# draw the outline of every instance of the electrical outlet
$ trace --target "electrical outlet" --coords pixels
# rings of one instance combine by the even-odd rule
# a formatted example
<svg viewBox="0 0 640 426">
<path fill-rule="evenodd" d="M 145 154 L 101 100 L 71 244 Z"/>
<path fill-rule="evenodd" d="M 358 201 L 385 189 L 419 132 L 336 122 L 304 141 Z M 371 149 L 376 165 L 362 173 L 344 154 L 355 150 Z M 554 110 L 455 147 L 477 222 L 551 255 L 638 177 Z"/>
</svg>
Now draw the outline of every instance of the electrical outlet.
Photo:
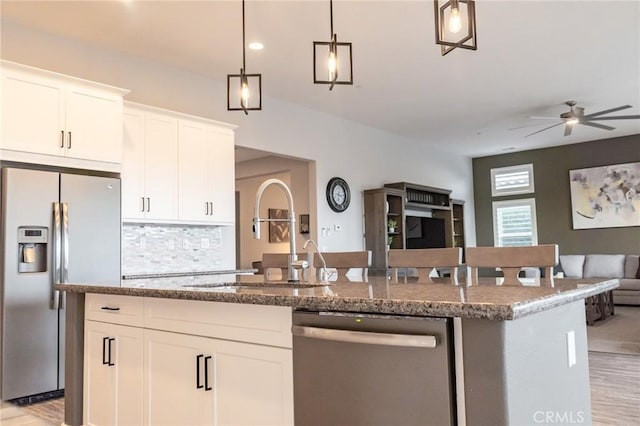
<svg viewBox="0 0 640 426">
<path fill-rule="evenodd" d="M 175 240 L 171 238 L 171 239 L 168 240 L 167 245 L 168 249 L 171 250 L 175 250 Z"/>
<path fill-rule="evenodd" d="M 210 243 L 208 238 L 201 238 L 201 248 L 204 249 L 208 249 L 210 247 Z"/>
<path fill-rule="evenodd" d="M 141 250 L 142 249 L 146 249 L 146 239 L 145 237 L 141 237 L 139 242 Z"/>
<path fill-rule="evenodd" d="M 183 239 L 182 244 L 183 249 L 190 249 L 191 247 L 190 241 L 187 239 Z"/>
<path fill-rule="evenodd" d="M 575 333 L 572 329 L 571 331 L 567 332 L 567 343 L 568 363 L 568 367 L 571 367 L 577 364 L 576 356 Z"/>
</svg>

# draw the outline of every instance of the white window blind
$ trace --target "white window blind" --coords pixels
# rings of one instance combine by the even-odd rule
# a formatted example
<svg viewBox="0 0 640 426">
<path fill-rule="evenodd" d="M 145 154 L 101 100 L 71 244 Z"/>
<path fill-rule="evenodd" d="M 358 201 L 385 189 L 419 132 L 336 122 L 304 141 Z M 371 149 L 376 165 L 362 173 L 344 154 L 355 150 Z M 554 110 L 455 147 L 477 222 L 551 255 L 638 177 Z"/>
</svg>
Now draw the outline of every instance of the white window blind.
<svg viewBox="0 0 640 426">
<path fill-rule="evenodd" d="M 492 197 L 518 194 L 530 193 L 534 192 L 534 185 L 533 164 L 526 164 L 522 165 L 513 166 L 491 169 Z"/>
<path fill-rule="evenodd" d="M 535 199 L 531 198 L 527 199 L 493 202 L 494 234 L 494 245 L 500 247 L 507 247 L 537 245 L 537 233 L 536 218 Z"/>
</svg>

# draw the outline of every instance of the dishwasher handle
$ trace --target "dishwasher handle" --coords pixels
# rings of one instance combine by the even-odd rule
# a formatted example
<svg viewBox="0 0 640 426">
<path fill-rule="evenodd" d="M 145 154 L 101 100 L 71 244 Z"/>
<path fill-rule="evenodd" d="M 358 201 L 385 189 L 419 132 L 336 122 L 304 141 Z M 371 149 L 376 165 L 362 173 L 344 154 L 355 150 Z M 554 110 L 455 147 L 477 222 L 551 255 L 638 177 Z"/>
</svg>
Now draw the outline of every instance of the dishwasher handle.
<svg viewBox="0 0 640 426">
<path fill-rule="evenodd" d="M 406 347 L 425 348 L 434 348 L 438 345 L 436 336 L 430 335 L 419 335 L 397 334 L 343 330 L 322 328 L 306 326 L 292 326 L 292 335 L 297 336 L 325 340 L 352 343 L 369 344 L 373 345 Z"/>
</svg>

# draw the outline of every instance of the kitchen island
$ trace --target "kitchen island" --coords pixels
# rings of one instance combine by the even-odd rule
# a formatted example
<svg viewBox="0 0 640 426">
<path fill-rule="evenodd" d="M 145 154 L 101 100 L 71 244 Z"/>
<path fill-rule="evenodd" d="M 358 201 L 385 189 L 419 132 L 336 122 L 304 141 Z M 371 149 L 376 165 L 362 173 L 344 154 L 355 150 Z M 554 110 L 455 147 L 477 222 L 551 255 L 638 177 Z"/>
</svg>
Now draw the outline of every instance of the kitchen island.
<svg viewBox="0 0 640 426">
<path fill-rule="evenodd" d="M 188 366 L 199 369 L 194 387 L 215 388 L 212 405 L 221 412 L 211 414 L 218 424 L 251 423 L 250 418 L 234 419 L 229 407 L 252 404 L 243 411 L 267 411 L 274 415 L 254 418 L 255 423 L 293 424 L 293 404 L 291 311 L 306 311 L 384 316 L 455 318 L 450 348 L 452 376 L 453 422 L 457 424 L 534 424 L 551 417 L 591 423 L 584 298 L 618 287 L 617 280 L 584 279 L 526 280 L 517 285 L 503 285 L 496 279 L 481 279 L 477 285 L 450 285 L 448 279 L 431 283 L 412 281 L 396 283 L 384 277 L 370 277 L 364 282 L 300 283 L 268 282 L 261 276 L 232 276 L 218 275 L 124 280 L 121 287 L 104 287 L 78 284 L 60 285 L 56 289 L 67 292 L 66 425 L 82 425 L 83 393 L 83 365 L 87 365 L 84 325 L 114 323 L 145 338 L 145 349 L 140 351 L 140 367 L 131 386 L 138 380 L 140 400 L 139 414 L 145 424 L 155 424 L 149 405 L 155 401 L 161 405 L 169 393 L 150 398 L 148 358 L 158 340 L 148 339 L 169 334 L 184 341 L 183 336 L 207 336 L 225 348 L 211 350 L 207 360 L 207 352 Z M 231 342 L 244 351 L 254 351 L 250 357 L 240 353 L 234 360 L 260 358 L 254 350 L 263 349 L 268 363 L 260 366 L 235 364 L 236 369 L 249 371 L 265 380 L 254 386 L 234 386 L 235 397 L 225 391 L 224 373 L 223 356 L 232 352 Z M 220 378 L 215 387 L 200 381 L 200 369 L 207 369 L 211 361 Z M 115 305 L 124 298 L 140 310 L 124 322 L 116 319 L 129 308 Z M 111 336 L 102 339 L 102 364 L 111 365 Z M 232 383 L 239 383 L 252 378 L 235 376 Z M 278 386 L 268 393 L 268 379 Z M 164 381 L 165 387 L 180 387 L 175 383 Z M 91 393 L 85 388 L 85 397 L 91 400 Z M 273 407 L 273 395 L 277 396 L 277 407 Z M 111 296 L 116 304 L 104 303 Z"/>
</svg>

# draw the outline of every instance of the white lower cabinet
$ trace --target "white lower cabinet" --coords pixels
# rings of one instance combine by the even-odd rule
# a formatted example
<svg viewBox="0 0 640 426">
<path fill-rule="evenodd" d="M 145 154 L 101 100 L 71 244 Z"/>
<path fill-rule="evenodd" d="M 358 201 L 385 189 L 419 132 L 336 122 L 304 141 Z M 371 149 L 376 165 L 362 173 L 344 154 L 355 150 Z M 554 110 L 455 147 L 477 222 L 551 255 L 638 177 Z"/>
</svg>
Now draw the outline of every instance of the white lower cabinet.
<svg viewBox="0 0 640 426">
<path fill-rule="evenodd" d="M 287 349 L 152 330 L 145 330 L 145 363 L 144 370 L 145 402 L 145 425 L 288 425 L 293 424 L 292 393 L 292 352 Z"/>
<path fill-rule="evenodd" d="M 91 294 L 85 314 L 84 425 L 191 425 L 293 425 L 293 369 L 290 339 L 290 310 L 283 307 L 100 295 Z M 132 312 L 144 304 L 144 313 L 141 323 L 136 315 L 113 315 L 113 322 L 130 323 L 126 325 L 107 323 L 109 317 L 90 307 L 103 306 L 117 306 L 124 312 L 129 305 Z M 190 312 L 188 317 L 181 316 L 185 304 L 189 304 Z M 280 331 L 287 328 L 288 340 Z M 255 314 L 259 314 L 263 321 L 256 321 Z"/>
<path fill-rule="evenodd" d="M 144 375 L 144 404 L 145 408 L 144 424 L 157 426 L 166 425 L 213 425 L 214 413 L 214 394 L 211 383 L 213 365 L 211 361 L 211 339 L 195 336 L 151 330 L 145 330 L 144 341 L 145 352 Z"/>
<path fill-rule="evenodd" d="M 85 321 L 84 386 L 84 415 L 83 424 L 88 425 L 142 425 L 143 413 L 142 371 L 143 365 L 143 328 L 125 326 L 94 321 Z"/>
</svg>

